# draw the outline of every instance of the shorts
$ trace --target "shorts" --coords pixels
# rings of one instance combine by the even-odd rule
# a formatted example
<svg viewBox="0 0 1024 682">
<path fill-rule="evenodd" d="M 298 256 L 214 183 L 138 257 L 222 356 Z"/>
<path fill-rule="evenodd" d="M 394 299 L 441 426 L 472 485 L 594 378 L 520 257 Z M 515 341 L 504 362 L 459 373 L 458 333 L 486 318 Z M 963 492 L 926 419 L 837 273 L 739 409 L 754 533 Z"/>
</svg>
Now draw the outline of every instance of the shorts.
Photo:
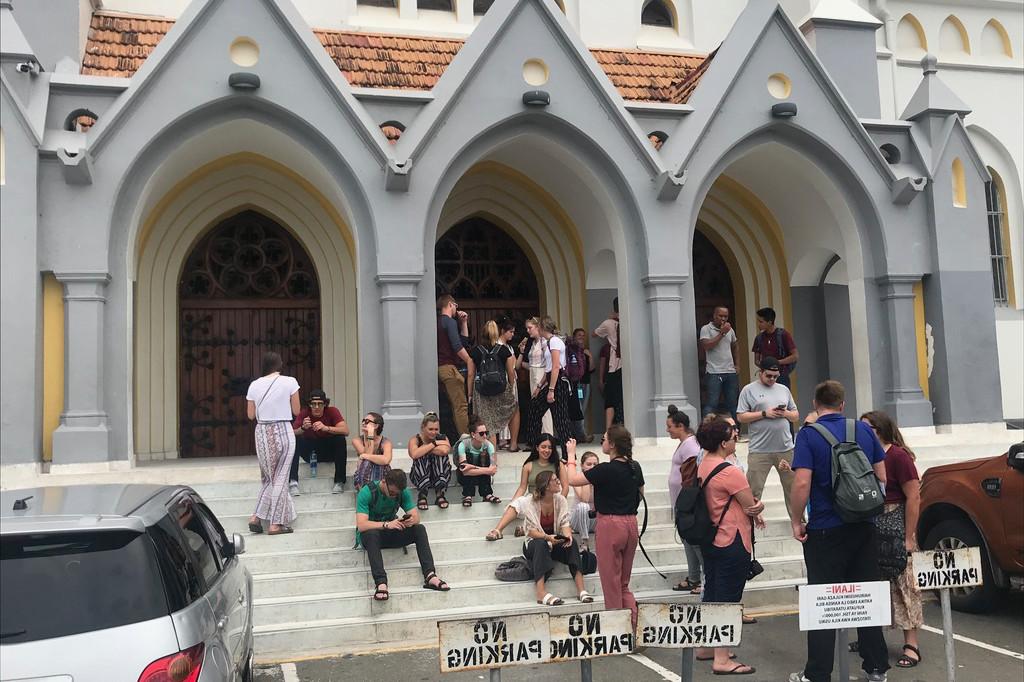
<svg viewBox="0 0 1024 682">
<path fill-rule="evenodd" d="M 621 369 L 617 371 L 608 373 L 605 378 L 604 393 L 604 405 L 606 409 L 611 408 L 621 408 L 623 401 L 622 374 Z"/>
</svg>

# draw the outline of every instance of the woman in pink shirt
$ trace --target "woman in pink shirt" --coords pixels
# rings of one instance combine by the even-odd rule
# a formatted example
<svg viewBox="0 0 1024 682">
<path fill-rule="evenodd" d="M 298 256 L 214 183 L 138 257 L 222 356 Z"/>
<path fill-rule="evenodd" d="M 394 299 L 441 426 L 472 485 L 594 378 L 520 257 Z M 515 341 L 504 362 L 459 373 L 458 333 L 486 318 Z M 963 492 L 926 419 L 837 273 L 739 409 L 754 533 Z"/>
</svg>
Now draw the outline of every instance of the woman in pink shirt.
<svg viewBox="0 0 1024 682">
<path fill-rule="evenodd" d="M 733 426 L 722 420 L 716 420 L 702 425 L 695 436 L 706 453 L 698 468 L 697 476 L 702 481 L 706 481 L 705 496 L 710 518 L 718 526 L 714 541 L 702 547 L 705 578 L 702 602 L 740 603 L 751 562 L 752 544 L 752 518 L 759 528 L 765 527 L 761 514 L 764 505 L 755 499 L 743 471 L 725 460 L 735 453 L 738 434 Z M 713 673 L 742 675 L 755 673 L 755 668 L 735 661 L 729 649 L 725 647 L 697 650 L 697 660 L 707 660 L 713 657 Z"/>
</svg>

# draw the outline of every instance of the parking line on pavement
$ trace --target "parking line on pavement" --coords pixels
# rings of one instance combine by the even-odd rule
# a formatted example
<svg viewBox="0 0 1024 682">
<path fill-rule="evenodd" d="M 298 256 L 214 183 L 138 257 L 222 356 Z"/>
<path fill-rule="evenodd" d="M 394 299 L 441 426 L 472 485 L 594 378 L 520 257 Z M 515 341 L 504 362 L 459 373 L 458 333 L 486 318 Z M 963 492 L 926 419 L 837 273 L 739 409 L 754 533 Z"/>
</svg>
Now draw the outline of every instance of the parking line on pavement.
<svg viewBox="0 0 1024 682">
<path fill-rule="evenodd" d="M 284 682 L 299 682 L 299 677 L 297 673 L 297 669 L 295 663 L 289 663 L 282 663 L 281 666 Z"/>
<path fill-rule="evenodd" d="M 681 677 L 675 673 L 652 660 L 641 654 L 629 654 L 629 658 L 641 664 L 662 676 L 663 680 L 670 682 L 681 682 Z"/>
<path fill-rule="evenodd" d="M 955 640 L 1007 656 L 1019 660 L 1024 661 L 1024 654 L 1005 649 L 954 633 L 953 637 Z M 942 636 L 944 633 L 942 629 L 936 628 L 926 625 L 922 625 L 920 629 Z"/>
</svg>

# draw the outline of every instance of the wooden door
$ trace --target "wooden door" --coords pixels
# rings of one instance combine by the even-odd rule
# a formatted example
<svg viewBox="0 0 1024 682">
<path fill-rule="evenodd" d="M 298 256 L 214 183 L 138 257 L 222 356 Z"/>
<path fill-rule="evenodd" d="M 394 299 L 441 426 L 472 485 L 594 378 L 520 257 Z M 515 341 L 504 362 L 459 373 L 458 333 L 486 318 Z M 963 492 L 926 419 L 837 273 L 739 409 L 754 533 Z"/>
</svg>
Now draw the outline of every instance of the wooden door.
<svg viewBox="0 0 1024 682">
<path fill-rule="evenodd" d="M 246 417 L 245 396 L 250 382 L 259 375 L 264 352 L 278 351 L 284 362 L 284 373 L 296 377 L 304 394 L 322 386 L 319 289 L 313 265 L 299 243 L 277 223 L 255 211 L 244 211 L 220 223 L 196 245 L 187 261 L 179 285 L 179 446 L 182 457 L 254 455 L 253 427 Z"/>
</svg>

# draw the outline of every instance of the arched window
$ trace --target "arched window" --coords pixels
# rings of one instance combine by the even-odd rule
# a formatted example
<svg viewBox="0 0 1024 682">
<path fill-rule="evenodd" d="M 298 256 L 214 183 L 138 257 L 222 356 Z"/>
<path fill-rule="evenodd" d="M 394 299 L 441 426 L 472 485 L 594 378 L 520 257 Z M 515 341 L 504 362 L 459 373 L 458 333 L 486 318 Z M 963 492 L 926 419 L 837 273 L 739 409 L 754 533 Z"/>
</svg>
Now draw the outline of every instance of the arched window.
<svg viewBox="0 0 1024 682">
<path fill-rule="evenodd" d="M 1010 292 L 1012 285 L 1012 267 L 1009 250 L 1009 241 L 1005 196 L 1002 179 L 990 166 L 988 170 L 992 179 L 985 183 L 986 206 L 988 218 L 988 230 L 993 281 L 993 294 L 995 305 L 1006 306 L 1010 304 Z"/>
<path fill-rule="evenodd" d="M 991 19 L 984 27 L 981 36 L 981 53 L 988 56 L 1013 57 L 1012 43 L 1006 30 L 1000 22 L 995 19 Z"/>
<path fill-rule="evenodd" d="M 68 114 L 64 121 L 64 130 L 74 132 L 83 132 L 88 130 L 98 120 L 98 116 L 93 112 L 86 108 L 77 108 Z"/>
<path fill-rule="evenodd" d="M 956 207 L 967 207 L 967 197 L 965 173 L 963 163 L 959 157 L 953 159 L 951 169 L 951 173 L 953 204 Z"/>
<path fill-rule="evenodd" d="M 969 55 L 971 52 L 969 38 L 966 29 L 960 20 L 955 15 L 950 15 L 943 23 L 940 29 L 939 43 L 940 49 L 940 53 L 957 54 L 964 54 Z"/>
<path fill-rule="evenodd" d="M 478 16 L 483 15 L 488 11 L 493 4 L 495 0 L 474 0 L 473 5 L 473 13 Z"/>
<path fill-rule="evenodd" d="M 927 51 L 928 47 L 926 35 L 920 23 L 913 14 L 906 14 L 900 21 L 897 28 L 896 41 L 896 52 L 902 54 L 910 54 L 917 55 Z"/>
<path fill-rule="evenodd" d="M 431 10 L 452 12 L 454 11 L 453 0 L 417 0 L 417 9 L 422 10 Z"/>
<path fill-rule="evenodd" d="M 641 19 L 641 25 L 675 28 L 674 16 L 672 11 L 665 0 L 647 0 L 642 8 Z"/>
</svg>

